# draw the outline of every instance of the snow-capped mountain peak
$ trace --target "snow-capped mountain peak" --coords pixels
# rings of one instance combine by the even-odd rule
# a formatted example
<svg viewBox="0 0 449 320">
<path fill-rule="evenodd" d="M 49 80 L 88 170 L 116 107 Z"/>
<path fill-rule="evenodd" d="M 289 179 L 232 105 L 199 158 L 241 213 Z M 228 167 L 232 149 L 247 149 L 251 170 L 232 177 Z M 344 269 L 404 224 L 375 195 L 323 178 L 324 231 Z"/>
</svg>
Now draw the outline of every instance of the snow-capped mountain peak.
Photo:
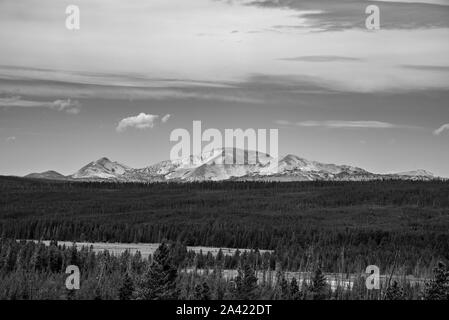
<svg viewBox="0 0 449 320">
<path fill-rule="evenodd" d="M 327 164 L 314 161 L 310 161 L 291 154 L 289 154 L 281 159 L 279 163 L 279 171 L 282 172 L 292 171 L 313 172 L 319 172 L 329 174 L 338 174 L 348 172 L 358 173 L 362 173 L 367 172 L 360 168 L 344 165 Z"/>
<path fill-rule="evenodd" d="M 124 165 L 117 162 L 114 162 L 105 157 L 96 160 L 98 161 L 91 162 L 69 177 L 76 179 L 112 179 L 117 178 L 123 175 L 126 171 L 132 169 L 129 167 Z"/>
<path fill-rule="evenodd" d="M 47 179 L 90 180 L 101 180 L 131 182 L 184 181 L 218 181 L 232 179 L 236 180 L 289 181 L 313 181 L 317 180 L 348 181 L 360 181 L 389 179 L 412 180 L 429 180 L 436 179 L 433 174 L 425 170 L 420 170 L 391 174 L 375 174 L 354 166 L 330 164 L 312 161 L 290 154 L 280 158 L 274 158 L 267 154 L 254 151 L 231 148 L 220 148 L 206 151 L 200 154 L 173 160 L 166 160 L 141 169 L 134 169 L 104 157 L 89 163 L 72 175 L 65 177 L 56 173 L 36 174 L 27 177 Z"/>
<path fill-rule="evenodd" d="M 241 177 L 256 172 L 267 165 L 273 158 L 266 154 L 248 150 L 244 150 L 233 148 L 220 148 L 208 150 L 198 155 L 192 155 L 192 156 L 171 161 L 163 161 L 143 169 L 134 170 L 133 172 L 127 172 L 126 179 L 145 176 L 149 180 L 156 179 L 185 181 L 224 180 L 237 177 Z"/>
</svg>

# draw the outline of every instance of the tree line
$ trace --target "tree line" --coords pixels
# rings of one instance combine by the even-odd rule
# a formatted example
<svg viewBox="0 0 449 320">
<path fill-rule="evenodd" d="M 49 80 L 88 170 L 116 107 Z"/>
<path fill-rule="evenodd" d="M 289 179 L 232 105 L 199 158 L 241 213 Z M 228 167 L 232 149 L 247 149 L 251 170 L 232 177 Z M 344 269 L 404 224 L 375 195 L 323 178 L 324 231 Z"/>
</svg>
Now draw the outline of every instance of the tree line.
<svg viewBox="0 0 449 320">
<path fill-rule="evenodd" d="M 363 299 L 382 299 L 393 300 L 414 299 L 449 300 L 449 268 L 442 262 L 435 265 L 432 279 L 422 288 L 403 283 L 394 282 L 381 290 L 368 291 L 362 281 L 356 282 L 352 288 L 337 287 L 335 291 L 331 289 L 319 265 L 314 266 L 313 277 L 307 282 L 297 278 L 287 280 L 282 270 L 278 269 L 275 282 L 265 282 L 257 278 L 255 271 L 268 266 L 253 262 L 261 258 L 260 252 L 252 252 L 232 258 L 236 263 L 237 275 L 229 280 L 223 276 L 224 256 L 207 257 L 213 265 L 209 266 L 207 273 L 185 272 L 185 268 L 195 262 L 197 258 L 195 252 L 188 252 L 185 246 L 179 243 L 163 242 L 152 256 L 143 259 L 139 252 L 131 254 L 127 251 L 120 255 L 112 255 L 105 251 L 96 253 L 90 248 L 78 249 L 74 246 L 68 247 L 59 245 L 55 240 L 47 246 L 40 243 L 0 239 L 0 299 L 74 299 L 171 300 L 181 299 L 190 300 L 206 300 L 219 299 L 242 300 L 267 299 L 280 300 Z M 68 290 L 64 284 L 67 276 L 64 272 L 67 265 L 78 265 L 81 276 L 81 285 L 79 290 Z"/>
</svg>

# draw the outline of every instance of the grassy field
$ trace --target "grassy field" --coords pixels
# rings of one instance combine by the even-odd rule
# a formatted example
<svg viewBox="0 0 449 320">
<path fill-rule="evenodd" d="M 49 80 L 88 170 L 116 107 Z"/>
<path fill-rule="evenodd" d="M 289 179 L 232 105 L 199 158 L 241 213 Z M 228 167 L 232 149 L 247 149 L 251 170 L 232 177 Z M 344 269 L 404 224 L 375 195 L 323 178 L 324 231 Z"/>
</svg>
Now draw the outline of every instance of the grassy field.
<svg viewBox="0 0 449 320">
<path fill-rule="evenodd" d="M 149 256 L 154 254 L 161 243 L 115 243 L 93 242 L 82 242 L 58 241 L 58 245 L 69 247 L 74 246 L 80 251 L 83 247 L 92 248 L 92 252 L 100 252 L 107 251 L 112 254 L 119 256 L 127 251 L 131 254 L 139 252 L 143 258 L 148 259 Z M 250 249 L 242 248 L 221 248 L 215 247 L 193 246 L 186 246 L 187 251 L 192 251 L 197 254 L 201 253 L 206 255 L 210 253 L 214 257 L 221 251 L 223 255 L 231 256 L 236 254 L 237 250 L 242 253 L 250 251 Z M 47 240 L 28 240 L 37 243 L 42 243 L 49 246 L 51 241 Z M 261 255 L 267 252 L 271 253 L 273 251 L 267 250 L 260 250 Z"/>
</svg>

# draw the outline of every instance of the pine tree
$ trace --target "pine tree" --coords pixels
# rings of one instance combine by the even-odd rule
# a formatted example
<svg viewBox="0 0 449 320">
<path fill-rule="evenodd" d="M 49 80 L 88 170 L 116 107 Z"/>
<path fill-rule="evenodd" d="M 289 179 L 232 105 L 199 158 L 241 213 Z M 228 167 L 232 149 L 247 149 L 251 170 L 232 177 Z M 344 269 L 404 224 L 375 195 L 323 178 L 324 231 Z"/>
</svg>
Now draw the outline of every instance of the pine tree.
<svg viewBox="0 0 449 320">
<path fill-rule="evenodd" d="M 172 262 L 170 255 L 170 251 L 169 247 L 166 243 L 162 243 L 154 254 L 153 263 L 143 276 L 136 291 L 136 295 L 137 299 L 152 300 L 170 300 L 177 299 L 179 295 L 179 292 L 177 288 L 177 279 L 178 275 L 176 266 Z"/>
<path fill-rule="evenodd" d="M 327 285 L 325 277 L 320 268 L 318 268 L 315 272 L 313 277 L 311 286 L 310 286 L 309 290 L 312 295 L 312 299 L 315 300 L 324 300 L 326 297 L 326 291 Z"/>
<path fill-rule="evenodd" d="M 238 299 L 245 300 L 251 300 L 255 298 L 255 292 L 257 288 L 257 278 L 254 271 L 249 264 L 245 264 L 243 268 L 239 268 L 238 275 L 235 280 L 236 284 L 236 294 Z"/>
<path fill-rule="evenodd" d="M 280 300 L 289 300 L 290 298 L 290 292 L 289 285 L 286 279 L 285 278 L 284 274 L 280 269 L 277 273 L 276 277 L 277 281 L 276 282 L 275 295 L 275 299 Z"/>
<path fill-rule="evenodd" d="M 32 269 L 36 271 L 41 271 L 43 267 L 42 247 L 40 243 L 36 245 L 30 262 Z"/>
<path fill-rule="evenodd" d="M 449 269 L 443 262 L 439 262 L 437 266 L 434 270 L 435 275 L 434 279 L 426 284 L 424 295 L 423 299 L 430 300 L 449 300 Z"/>
<path fill-rule="evenodd" d="M 2 264 L 2 271 L 4 272 L 8 272 L 13 270 L 15 266 L 15 258 L 14 254 L 13 249 L 10 244 L 7 247 L 6 253 L 3 259 Z"/>
<path fill-rule="evenodd" d="M 290 298 L 290 293 L 288 281 L 284 278 L 286 277 L 282 277 L 280 285 L 282 296 L 282 300 L 289 300 Z"/>
<path fill-rule="evenodd" d="M 16 270 L 20 270 L 18 271 L 24 270 L 27 268 L 26 261 L 26 247 L 24 246 L 22 246 L 19 250 L 17 254 L 17 256 L 15 266 Z"/>
<path fill-rule="evenodd" d="M 222 265 L 225 258 L 225 257 L 223 253 L 221 247 L 218 252 L 216 257 L 217 265 L 221 266 Z"/>
<path fill-rule="evenodd" d="M 134 290 L 134 286 L 133 281 L 131 277 L 128 272 L 127 272 L 124 277 L 121 287 L 119 289 L 119 299 L 122 300 L 129 300 L 133 297 L 132 296 Z"/>
<path fill-rule="evenodd" d="M 211 293 L 209 285 L 208 286 L 207 282 L 203 282 L 202 287 L 202 300 L 211 300 Z"/>
<path fill-rule="evenodd" d="M 385 300 L 404 300 L 404 294 L 403 290 L 399 285 L 397 281 L 394 281 L 392 285 L 387 288 L 385 296 Z"/>
<path fill-rule="evenodd" d="M 202 300 L 202 286 L 200 284 L 196 284 L 194 288 L 194 300 Z"/>
<path fill-rule="evenodd" d="M 94 298 L 92 299 L 97 300 L 103 300 L 102 295 L 102 291 L 99 285 L 97 285 L 94 290 Z"/>
<path fill-rule="evenodd" d="M 290 291 L 291 299 L 294 300 L 300 300 L 301 298 L 301 293 L 299 289 L 299 287 L 297 281 L 295 277 L 293 277 L 290 284 Z"/>
<path fill-rule="evenodd" d="M 211 294 L 210 289 L 207 283 L 205 282 L 201 283 L 203 284 L 198 284 L 195 286 L 194 297 L 195 300 L 211 300 Z"/>
</svg>

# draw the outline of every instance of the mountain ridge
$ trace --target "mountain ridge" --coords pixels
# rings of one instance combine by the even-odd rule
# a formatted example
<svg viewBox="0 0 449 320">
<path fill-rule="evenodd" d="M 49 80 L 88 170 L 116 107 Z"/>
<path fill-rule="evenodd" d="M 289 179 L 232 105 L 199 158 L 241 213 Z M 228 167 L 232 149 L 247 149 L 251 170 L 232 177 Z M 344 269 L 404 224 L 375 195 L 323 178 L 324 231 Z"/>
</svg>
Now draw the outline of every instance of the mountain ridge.
<svg viewBox="0 0 449 320">
<path fill-rule="evenodd" d="M 44 172 L 38 173 L 31 173 L 23 177 L 27 178 L 38 179 L 58 180 L 63 180 L 67 177 L 53 170 L 49 170 Z"/>
<path fill-rule="evenodd" d="M 430 172 L 422 169 L 388 174 L 376 174 L 355 166 L 330 164 L 312 161 L 290 154 L 276 159 L 265 153 L 238 149 L 222 148 L 209 150 L 201 154 L 173 160 L 165 160 L 143 168 L 135 169 L 118 162 L 112 161 L 105 157 L 89 163 L 73 174 L 66 176 L 52 170 L 41 173 L 30 174 L 24 177 L 38 179 L 49 179 L 79 181 L 157 182 L 165 181 L 171 182 L 220 181 L 228 180 L 251 181 L 364 181 L 389 179 L 394 180 L 430 180 L 439 179 Z M 243 164 L 235 164 L 236 157 L 241 160 Z"/>
</svg>

